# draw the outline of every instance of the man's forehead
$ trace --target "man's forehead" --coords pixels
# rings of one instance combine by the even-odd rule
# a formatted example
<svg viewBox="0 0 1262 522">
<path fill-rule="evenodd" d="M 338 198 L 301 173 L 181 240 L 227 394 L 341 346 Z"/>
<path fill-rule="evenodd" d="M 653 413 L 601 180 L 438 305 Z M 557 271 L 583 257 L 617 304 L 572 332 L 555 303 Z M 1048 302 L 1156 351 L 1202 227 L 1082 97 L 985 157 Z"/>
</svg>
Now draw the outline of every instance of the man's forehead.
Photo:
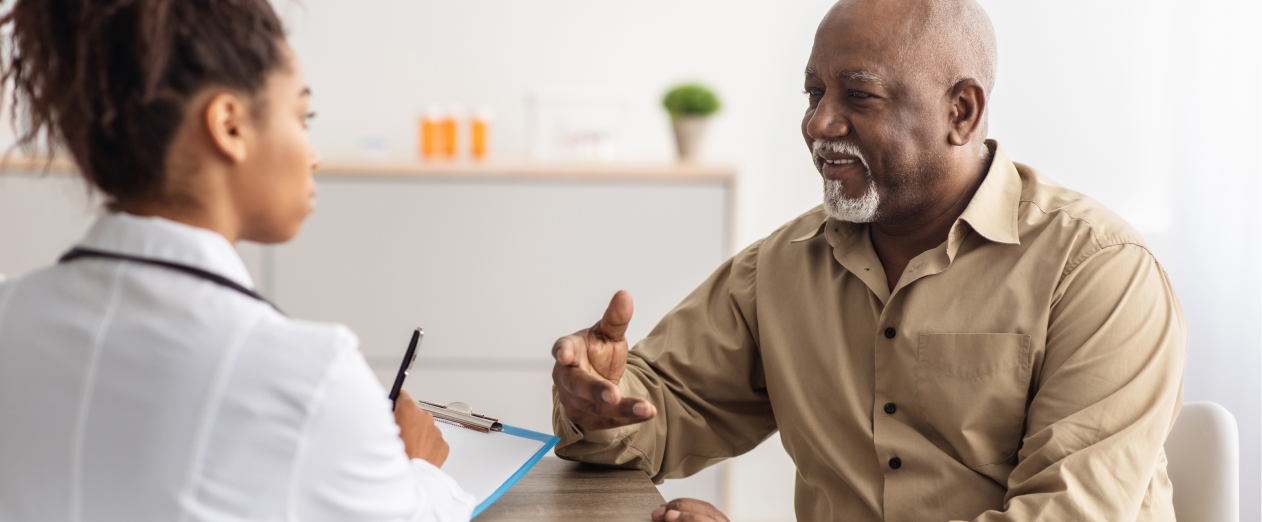
<svg viewBox="0 0 1262 522">
<path fill-rule="evenodd" d="M 816 40 L 841 37 L 869 45 L 878 45 L 882 42 L 912 38 L 921 29 L 925 18 L 925 2 L 930 0 L 859 0 L 839 2 L 825 14 L 818 27 Z"/>
<path fill-rule="evenodd" d="M 863 2 L 840 3 L 829 12 L 818 28 L 805 72 L 808 77 L 850 80 L 889 86 L 898 82 L 900 59 L 906 54 L 907 32 L 910 28 L 906 14 L 894 13 L 879 4 Z"/>
</svg>

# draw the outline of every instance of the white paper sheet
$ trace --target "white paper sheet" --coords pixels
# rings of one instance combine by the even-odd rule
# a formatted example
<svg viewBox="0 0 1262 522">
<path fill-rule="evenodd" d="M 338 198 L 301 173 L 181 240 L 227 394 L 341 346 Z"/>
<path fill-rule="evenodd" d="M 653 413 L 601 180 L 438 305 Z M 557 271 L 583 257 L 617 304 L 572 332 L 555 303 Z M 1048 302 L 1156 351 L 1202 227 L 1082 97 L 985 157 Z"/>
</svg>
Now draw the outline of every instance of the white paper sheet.
<svg viewBox="0 0 1262 522">
<path fill-rule="evenodd" d="M 544 442 L 498 432 L 483 433 L 438 421 L 438 426 L 450 448 L 449 456 L 441 469 L 449 475 L 467 492 L 473 495 L 480 504 L 493 494 L 544 446 Z"/>
</svg>

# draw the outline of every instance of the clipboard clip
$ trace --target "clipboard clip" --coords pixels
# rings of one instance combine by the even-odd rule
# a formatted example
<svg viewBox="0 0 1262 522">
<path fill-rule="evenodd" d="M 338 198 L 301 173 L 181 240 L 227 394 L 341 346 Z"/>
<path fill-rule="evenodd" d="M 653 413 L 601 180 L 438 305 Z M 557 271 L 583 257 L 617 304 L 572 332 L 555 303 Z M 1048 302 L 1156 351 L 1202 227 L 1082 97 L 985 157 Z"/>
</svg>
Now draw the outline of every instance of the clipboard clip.
<svg viewBox="0 0 1262 522">
<path fill-rule="evenodd" d="M 424 410 L 429 412 L 436 420 L 485 433 L 492 431 L 503 432 L 503 426 L 498 420 L 484 415 L 473 413 L 469 405 L 461 402 L 454 402 L 445 406 L 418 400 L 418 405 Z"/>
</svg>

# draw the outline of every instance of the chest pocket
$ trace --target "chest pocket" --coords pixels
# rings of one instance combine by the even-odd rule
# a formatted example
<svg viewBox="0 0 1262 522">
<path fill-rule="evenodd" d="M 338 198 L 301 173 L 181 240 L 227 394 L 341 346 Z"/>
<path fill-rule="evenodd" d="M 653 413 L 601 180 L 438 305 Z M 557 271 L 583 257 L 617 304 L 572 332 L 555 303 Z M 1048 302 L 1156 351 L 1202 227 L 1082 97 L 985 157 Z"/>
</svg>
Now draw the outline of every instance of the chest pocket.
<svg viewBox="0 0 1262 522">
<path fill-rule="evenodd" d="M 919 336 L 916 382 L 917 394 L 924 420 L 956 450 L 962 463 L 984 473 L 983 467 L 996 464 L 1008 463 L 1017 451 L 1022 432 L 1031 374 L 1031 336 L 1019 334 L 984 333 L 980 334 L 928 334 Z"/>
</svg>

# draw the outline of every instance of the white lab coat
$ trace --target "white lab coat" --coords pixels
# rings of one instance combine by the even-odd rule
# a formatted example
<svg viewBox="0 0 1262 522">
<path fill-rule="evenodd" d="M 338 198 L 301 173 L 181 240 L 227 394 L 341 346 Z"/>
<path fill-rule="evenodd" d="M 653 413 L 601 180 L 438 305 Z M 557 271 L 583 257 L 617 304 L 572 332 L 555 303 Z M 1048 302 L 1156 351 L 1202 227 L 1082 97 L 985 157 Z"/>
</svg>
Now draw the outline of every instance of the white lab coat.
<svg viewBox="0 0 1262 522">
<path fill-rule="evenodd" d="M 0 283 L 0 521 L 405 521 L 467 521 L 475 502 L 446 474 L 420 459 L 407 460 L 385 393 L 357 348 L 357 338 L 344 326 L 288 319 L 264 303 L 217 284 L 170 269 L 126 261 L 85 257 Z M 254 286 L 236 251 L 220 234 L 162 219 L 113 214 L 100 217 L 78 246 L 175 262 L 217 273 L 248 288 Z"/>
</svg>

